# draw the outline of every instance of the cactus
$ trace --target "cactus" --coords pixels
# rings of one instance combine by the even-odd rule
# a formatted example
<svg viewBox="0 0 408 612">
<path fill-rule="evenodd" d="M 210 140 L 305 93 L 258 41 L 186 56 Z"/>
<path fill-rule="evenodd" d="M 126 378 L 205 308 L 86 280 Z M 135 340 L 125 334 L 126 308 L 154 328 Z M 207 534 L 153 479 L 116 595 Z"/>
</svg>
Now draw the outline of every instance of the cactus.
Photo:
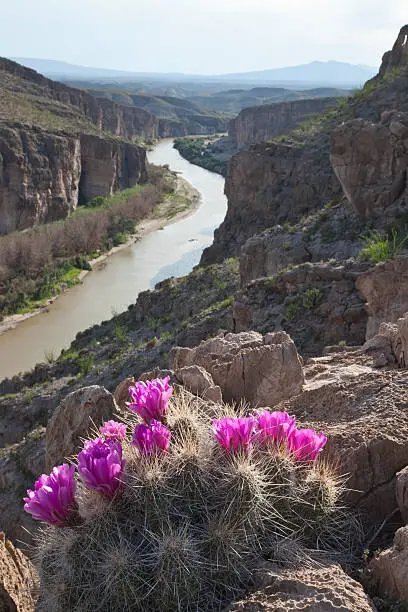
<svg viewBox="0 0 408 612">
<path fill-rule="evenodd" d="M 221 418 L 232 413 L 229 406 L 208 406 L 207 415 L 201 401 L 181 389 L 170 401 L 165 418 L 172 435 L 168 451 L 144 456 L 132 443 L 129 435 L 121 442 L 126 465 L 120 479 L 121 483 L 112 499 L 78 482 L 76 499 L 80 520 L 65 526 L 46 525 L 38 539 L 37 564 L 41 582 L 38 610 L 46 612 L 131 611 L 191 612 L 221 610 L 226 604 L 250 586 L 254 570 L 264 557 L 293 563 L 313 549 L 328 551 L 338 548 L 351 532 L 353 520 L 342 507 L 340 501 L 344 486 L 320 457 L 315 461 L 300 462 L 283 444 L 258 444 L 255 436 L 250 448 L 237 446 L 236 452 L 227 452 L 212 435 L 209 415 Z M 129 413 L 124 419 L 130 432 L 140 423 L 138 415 Z"/>
</svg>

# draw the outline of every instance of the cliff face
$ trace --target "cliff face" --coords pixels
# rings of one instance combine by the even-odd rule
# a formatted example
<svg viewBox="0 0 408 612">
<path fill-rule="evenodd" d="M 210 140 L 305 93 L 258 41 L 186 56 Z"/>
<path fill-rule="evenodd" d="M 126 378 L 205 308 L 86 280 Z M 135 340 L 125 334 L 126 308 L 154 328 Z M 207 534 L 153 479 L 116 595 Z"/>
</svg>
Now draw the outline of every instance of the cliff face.
<svg viewBox="0 0 408 612">
<path fill-rule="evenodd" d="M 89 135 L 82 135 L 80 139 L 81 151 L 81 175 L 79 187 L 80 200 L 85 201 L 101 195 L 110 195 L 117 191 L 148 180 L 145 166 L 146 156 L 145 149 L 129 144 L 115 142 Z"/>
<path fill-rule="evenodd" d="M 107 99 L 98 99 L 87 93 L 50 80 L 37 73 L 14 62 L 0 58 L 0 87 L 2 95 L 0 110 L 0 235 L 66 217 L 77 206 L 79 196 L 83 201 L 98 195 L 104 196 L 146 180 L 145 152 L 142 148 L 128 142 L 138 137 L 155 138 L 158 134 L 158 119 L 145 110 L 118 105 Z"/>
<path fill-rule="evenodd" d="M 331 162 L 337 176 L 342 185 L 345 194 L 361 218 L 366 219 L 383 216 L 390 212 L 390 207 L 399 200 L 402 208 L 406 207 L 408 154 L 408 114 L 395 111 L 388 111 L 383 113 L 380 124 L 357 119 L 343 124 L 331 133 Z"/>
<path fill-rule="evenodd" d="M 78 190 L 81 168 L 80 140 L 76 137 L 47 133 L 40 130 L 28 130 L 23 126 L 8 126 L 0 124 L 0 233 L 2 234 L 65 217 L 76 207 L 78 200 Z"/>
<path fill-rule="evenodd" d="M 205 250 L 200 263 L 205 265 L 219 261 L 228 256 L 238 255 L 241 246 L 249 237 L 277 224 L 285 222 L 293 222 L 302 216 L 315 210 L 330 200 L 341 194 L 341 187 L 333 171 L 329 161 L 329 146 L 327 137 L 323 136 L 314 139 L 313 146 L 293 146 L 282 143 L 275 143 L 255 146 L 251 150 L 240 152 L 233 156 L 229 163 L 225 186 L 225 192 L 228 198 L 228 207 L 225 219 L 215 233 L 213 245 Z"/>
<path fill-rule="evenodd" d="M 104 196 L 110 195 L 115 191 L 146 181 L 145 150 L 135 145 L 90 135 L 73 136 L 66 134 L 56 134 L 16 124 L 0 124 L 0 234 L 5 234 L 15 230 L 25 229 L 36 225 L 64 218 L 77 207 L 79 196 L 83 201 L 99 195 Z"/>
<path fill-rule="evenodd" d="M 270 140 L 295 128 L 300 122 L 305 121 L 311 114 L 320 113 L 337 104 L 338 98 L 315 98 L 267 105 L 247 108 L 241 111 L 237 117 L 229 122 L 228 133 L 230 139 L 238 149 L 246 148 L 251 145 Z"/>
</svg>

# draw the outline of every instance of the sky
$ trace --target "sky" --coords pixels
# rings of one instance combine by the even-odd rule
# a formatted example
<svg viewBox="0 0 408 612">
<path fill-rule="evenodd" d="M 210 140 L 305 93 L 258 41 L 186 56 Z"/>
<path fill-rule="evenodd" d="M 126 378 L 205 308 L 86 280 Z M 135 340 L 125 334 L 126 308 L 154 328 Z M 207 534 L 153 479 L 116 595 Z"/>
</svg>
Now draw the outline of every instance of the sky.
<svg viewBox="0 0 408 612">
<path fill-rule="evenodd" d="M 391 48 L 400 29 L 408 20 L 407 0 L 302 0 L 0 0 L 0 56 L 51 59 L 87 66 L 135 71 L 211 74 L 257 70 L 301 64 L 316 60 L 335 60 L 378 67 L 383 53 Z"/>
</svg>

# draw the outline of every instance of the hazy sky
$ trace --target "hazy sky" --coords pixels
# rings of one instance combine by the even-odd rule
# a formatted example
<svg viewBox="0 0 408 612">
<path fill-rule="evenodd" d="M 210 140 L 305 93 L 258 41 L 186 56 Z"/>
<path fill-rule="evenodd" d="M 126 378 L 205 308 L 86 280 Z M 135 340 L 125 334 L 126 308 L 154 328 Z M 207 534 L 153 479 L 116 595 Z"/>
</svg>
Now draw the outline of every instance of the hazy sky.
<svg viewBox="0 0 408 612">
<path fill-rule="evenodd" d="M 237 72 L 278 67 L 329 59 L 378 66 L 383 52 L 391 47 L 401 26 L 408 22 L 407 0 L 223 0 L 0 0 L 0 56 L 30 57 L 62 60 L 82 65 L 140 71 L 206 73 Z"/>
</svg>

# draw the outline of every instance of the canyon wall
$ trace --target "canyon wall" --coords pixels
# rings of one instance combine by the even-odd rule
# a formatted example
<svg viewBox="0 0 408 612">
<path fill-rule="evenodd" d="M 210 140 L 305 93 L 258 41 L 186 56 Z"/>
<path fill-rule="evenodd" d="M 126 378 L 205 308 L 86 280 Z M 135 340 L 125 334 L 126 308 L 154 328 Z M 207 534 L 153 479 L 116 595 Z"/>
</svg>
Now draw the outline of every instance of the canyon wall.
<svg viewBox="0 0 408 612">
<path fill-rule="evenodd" d="M 145 162 L 146 154 L 144 149 L 135 145 L 110 139 L 89 135 L 76 136 L 62 133 L 53 133 L 17 124 L 0 124 L 0 235 L 67 217 L 77 206 L 80 195 L 82 200 L 87 200 L 95 196 L 107 196 L 117 190 L 132 186 L 147 179 Z"/>
<path fill-rule="evenodd" d="M 145 138 L 156 138 L 158 134 L 158 119 L 150 113 L 142 109 L 117 104 L 105 98 L 97 98 L 83 90 L 70 87 L 59 82 L 50 80 L 38 73 L 17 63 L 0 57 L 0 72 L 6 73 L 11 81 L 13 91 L 55 101 L 75 108 L 101 132 L 109 132 L 115 136 L 131 140 L 138 136 Z M 70 110 L 53 106 L 52 112 L 63 114 Z"/>
<path fill-rule="evenodd" d="M 314 139 L 313 146 L 291 146 L 284 143 L 261 144 L 253 147 L 248 151 L 242 151 L 233 156 L 229 163 L 225 186 L 225 192 L 228 198 L 228 207 L 226 216 L 222 224 L 215 232 L 213 245 L 205 249 L 201 261 L 201 266 L 221 261 L 226 257 L 238 255 L 240 248 L 249 237 L 275 225 L 286 222 L 293 222 L 315 210 L 342 193 L 341 187 L 330 164 L 329 157 L 329 144 L 327 136 L 320 135 Z"/>
<path fill-rule="evenodd" d="M 238 116 L 229 122 L 228 130 L 229 138 L 239 150 L 251 145 L 266 141 L 288 132 L 312 115 L 317 113 L 321 113 L 330 108 L 335 107 L 338 102 L 338 98 L 316 98 L 286 102 L 246 108 L 240 112 Z"/>
</svg>

